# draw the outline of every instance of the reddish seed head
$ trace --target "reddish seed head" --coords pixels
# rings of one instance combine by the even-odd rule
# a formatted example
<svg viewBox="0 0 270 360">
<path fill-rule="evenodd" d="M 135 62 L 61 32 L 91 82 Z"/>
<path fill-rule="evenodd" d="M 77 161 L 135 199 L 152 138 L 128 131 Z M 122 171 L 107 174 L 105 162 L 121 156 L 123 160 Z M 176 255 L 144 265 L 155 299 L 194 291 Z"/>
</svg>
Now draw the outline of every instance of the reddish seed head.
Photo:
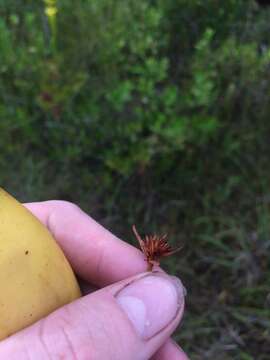
<svg viewBox="0 0 270 360">
<path fill-rule="evenodd" d="M 180 250 L 183 247 L 179 247 L 174 249 L 169 245 L 166 239 L 167 235 L 160 236 L 156 235 L 147 235 L 143 240 L 138 233 L 136 229 L 135 225 L 133 225 L 132 229 L 140 245 L 142 251 L 146 257 L 146 260 L 148 264 L 148 270 L 151 271 L 154 265 L 159 265 L 161 257 L 169 256 Z"/>
</svg>

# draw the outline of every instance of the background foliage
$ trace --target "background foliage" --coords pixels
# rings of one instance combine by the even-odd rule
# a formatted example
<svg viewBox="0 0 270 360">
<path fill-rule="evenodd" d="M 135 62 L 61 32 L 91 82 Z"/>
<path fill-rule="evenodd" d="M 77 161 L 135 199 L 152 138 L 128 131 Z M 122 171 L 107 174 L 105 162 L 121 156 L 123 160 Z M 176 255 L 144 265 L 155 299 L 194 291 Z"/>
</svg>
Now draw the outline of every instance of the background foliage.
<svg viewBox="0 0 270 360">
<path fill-rule="evenodd" d="M 269 359 L 270 343 L 269 198 L 270 71 L 270 11 L 267 7 L 261 8 L 252 0 L 229 0 L 221 2 L 210 0 L 87 0 L 83 1 L 59 0 L 1 0 L 0 5 L 0 174 L 2 186 L 24 201 L 60 198 L 75 202 L 119 236 L 133 242 L 130 227 L 134 221 L 143 232 L 169 232 L 172 243 L 185 242 L 185 247 L 178 257 L 166 262 L 167 269 L 182 277 L 188 291 L 186 319 L 176 338 L 192 359 Z"/>
</svg>

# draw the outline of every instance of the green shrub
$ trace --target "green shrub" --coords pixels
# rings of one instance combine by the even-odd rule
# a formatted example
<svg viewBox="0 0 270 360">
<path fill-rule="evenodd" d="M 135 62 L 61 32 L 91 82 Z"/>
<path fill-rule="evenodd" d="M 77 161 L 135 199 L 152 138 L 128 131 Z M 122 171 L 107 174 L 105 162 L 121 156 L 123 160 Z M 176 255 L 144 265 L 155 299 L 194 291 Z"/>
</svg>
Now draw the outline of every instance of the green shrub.
<svg viewBox="0 0 270 360">
<path fill-rule="evenodd" d="M 2 105 L 2 116 L 13 123 L 20 140 L 20 146 L 27 148 L 34 148 L 58 163 L 82 162 L 89 157 L 95 157 L 100 164 L 101 170 L 129 176 L 137 169 L 151 166 L 155 160 L 185 149 L 186 143 L 196 143 L 212 134 L 217 125 L 217 120 L 206 112 L 200 115 L 194 111 L 210 99 L 212 90 L 211 79 L 205 79 L 203 72 L 195 74 L 191 89 L 183 89 L 181 84 L 176 84 L 171 76 L 169 58 L 165 51 L 168 44 L 168 34 L 164 29 L 165 8 L 143 1 L 128 1 L 123 4 L 107 1 L 95 2 L 91 1 L 74 4 L 70 2 L 47 3 L 43 6 L 57 6 L 57 13 L 53 12 L 53 18 L 57 24 L 57 28 L 51 26 L 52 16 L 44 16 L 42 2 L 38 10 L 15 12 L 11 5 L 6 18 L 1 20 L 1 50 L 4 55 L 2 59 L 2 91 L 5 95 Z M 10 125 L 5 125 L 10 133 Z M 44 142 L 49 145 L 44 148 Z M 69 25 L 76 24 L 75 28 Z"/>
<path fill-rule="evenodd" d="M 167 265 L 183 277 L 190 289 L 189 305 L 197 320 L 188 315 L 186 329 L 181 332 L 184 345 L 195 358 L 254 358 L 262 360 L 269 347 L 266 340 L 270 325 L 265 321 L 268 272 L 264 252 L 269 246 L 266 208 L 269 201 L 269 86 L 269 10 L 259 8 L 253 0 L 231 0 L 220 2 L 212 0 L 124 0 L 88 0 L 82 1 L 60 0 L 28 1 L 2 0 L 0 4 L 0 177 L 2 185 L 23 200 L 62 198 L 76 202 L 96 215 L 99 220 L 119 231 L 123 238 L 129 238 L 129 226 L 136 221 L 143 227 L 171 233 L 172 242 L 186 237 L 187 244 L 181 259 Z M 228 323 L 244 338 L 243 342 L 226 330 Z M 227 354 L 227 342 L 233 343 L 233 350 Z M 257 275 L 250 274 L 255 262 Z M 256 315 L 256 325 L 253 321 L 251 307 Z M 213 300 L 213 309 L 209 309 L 209 299 Z M 249 349 L 244 349 L 243 343 L 250 344 Z M 258 349 L 262 349 L 262 356 L 258 357 Z"/>
</svg>

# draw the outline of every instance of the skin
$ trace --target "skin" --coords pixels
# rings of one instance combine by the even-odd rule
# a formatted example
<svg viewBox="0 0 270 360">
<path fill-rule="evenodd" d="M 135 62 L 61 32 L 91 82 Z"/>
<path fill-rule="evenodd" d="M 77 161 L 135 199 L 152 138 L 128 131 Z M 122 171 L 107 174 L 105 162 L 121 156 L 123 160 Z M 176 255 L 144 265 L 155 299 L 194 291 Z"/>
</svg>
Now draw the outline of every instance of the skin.
<svg viewBox="0 0 270 360">
<path fill-rule="evenodd" d="M 137 249 L 119 239 L 92 219 L 78 207 L 71 203 L 63 201 L 47 201 L 45 202 L 24 204 L 27 208 L 45 224 L 61 247 L 76 273 L 84 282 L 85 292 L 90 294 L 78 300 L 57 310 L 46 318 L 8 338 L 0 343 L 0 359 L 16 359 L 27 360 L 38 359 L 42 360 L 53 359 L 92 359 L 139 360 L 143 359 L 162 360 L 189 360 L 183 351 L 169 338 L 178 325 L 183 315 L 183 307 L 173 321 L 160 332 L 146 341 L 140 338 L 126 317 L 115 304 L 113 296 L 121 289 L 135 279 L 145 276 L 146 264 L 142 253 Z M 89 293 L 89 284 L 100 290 Z"/>
</svg>

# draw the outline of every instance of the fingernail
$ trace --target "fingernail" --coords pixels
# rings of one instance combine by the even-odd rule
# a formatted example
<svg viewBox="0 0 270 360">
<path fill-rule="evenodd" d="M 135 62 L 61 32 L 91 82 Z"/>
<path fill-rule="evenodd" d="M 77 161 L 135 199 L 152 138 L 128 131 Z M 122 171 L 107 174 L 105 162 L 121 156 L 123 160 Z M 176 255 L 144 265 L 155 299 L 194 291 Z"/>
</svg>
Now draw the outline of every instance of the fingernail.
<svg viewBox="0 0 270 360">
<path fill-rule="evenodd" d="M 159 332 L 168 325 L 174 319 L 182 305 L 183 305 L 184 293 L 183 287 L 179 279 L 159 274 L 152 274 L 134 281 L 120 291 L 116 296 L 117 301 L 125 312 L 140 336 L 144 339 L 150 338 Z"/>
</svg>

